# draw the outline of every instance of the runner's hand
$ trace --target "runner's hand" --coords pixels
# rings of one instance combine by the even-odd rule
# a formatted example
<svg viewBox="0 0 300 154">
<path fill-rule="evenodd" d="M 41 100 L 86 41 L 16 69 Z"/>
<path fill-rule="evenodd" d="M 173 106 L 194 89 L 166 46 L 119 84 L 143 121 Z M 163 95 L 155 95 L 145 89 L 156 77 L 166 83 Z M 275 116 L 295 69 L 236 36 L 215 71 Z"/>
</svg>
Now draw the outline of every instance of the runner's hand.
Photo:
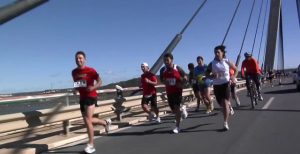
<svg viewBox="0 0 300 154">
<path fill-rule="evenodd" d="M 92 91 L 96 89 L 92 86 L 88 86 L 86 90 L 89 92 L 91 92 Z"/>
</svg>

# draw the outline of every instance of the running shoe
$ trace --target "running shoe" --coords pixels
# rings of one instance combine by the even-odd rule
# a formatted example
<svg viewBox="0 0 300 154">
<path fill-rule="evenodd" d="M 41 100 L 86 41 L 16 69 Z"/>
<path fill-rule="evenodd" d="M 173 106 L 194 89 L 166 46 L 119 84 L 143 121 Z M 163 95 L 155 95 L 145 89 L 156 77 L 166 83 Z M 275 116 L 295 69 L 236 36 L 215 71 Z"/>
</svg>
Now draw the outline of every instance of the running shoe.
<svg viewBox="0 0 300 154">
<path fill-rule="evenodd" d="M 226 122 L 224 122 L 224 130 L 227 130 L 228 132 L 229 128 L 228 123 Z"/>
<path fill-rule="evenodd" d="M 105 121 L 106 123 L 105 127 L 105 131 L 107 134 L 110 130 L 110 127 L 112 122 L 111 119 L 106 119 Z"/>
<path fill-rule="evenodd" d="M 214 109 L 214 105 L 212 101 L 210 105 L 210 110 L 213 111 Z"/>
<path fill-rule="evenodd" d="M 151 112 L 148 116 L 148 119 L 150 122 L 154 120 L 155 116 L 155 114 Z"/>
<path fill-rule="evenodd" d="M 161 123 L 161 121 L 160 117 L 157 117 L 155 120 L 156 123 Z"/>
<path fill-rule="evenodd" d="M 263 101 L 263 98 L 261 94 L 258 96 L 258 100 L 260 101 Z"/>
<path fill-rule="evenodd" d="M 173 130 L 174 135 L 175 134 L 178 134 L 180 132 L 180 128 L 179 127 L 175 127 Z"/>
<path fill-rule="evenodd" d="M 238 98 L 236 98 L 236 106 L 239 107 L 240 107 L 240 102 Z"/>
<path fill-rule="evenodd" d="M 86 148 L 83 150 L 87 153 L 90 154 L 95 152 L 96 150 L 93 145 L 87 144 Z"/>
<path fill-rule="evenodd" d="M 230 105 L 230 115 L 234 115 L 234 111 L 232 107 Z"/>
<path fill-rule="evenodd" d="M 186 106 L 184 104 L 181 109 L 182 109 L 182 118 L 185 119 L 187 118 L 188 114 L 187 109 L 186 111 Z"/>
<path fill-rule="evenodd" d="M 207 114 L 209 114 L 213 111 L 209 108 L 211 107 L 207 108 L 206 113 Z"/>
</svg>

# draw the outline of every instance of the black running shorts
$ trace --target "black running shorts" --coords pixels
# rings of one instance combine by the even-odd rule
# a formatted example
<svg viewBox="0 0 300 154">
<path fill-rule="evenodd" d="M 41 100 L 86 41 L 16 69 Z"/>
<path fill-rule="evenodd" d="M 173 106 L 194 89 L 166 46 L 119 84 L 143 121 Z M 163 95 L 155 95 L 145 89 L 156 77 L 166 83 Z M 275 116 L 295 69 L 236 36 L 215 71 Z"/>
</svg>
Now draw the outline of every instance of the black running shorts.
<svg viewBox="0 0 300 154">
<path fill-rule="evenodd" d="M 80 109 L 82 113 L 86 113 L 87 109 L 87 107 L 93 105 L 97 104 L 97 98 L 87 97 L 89 98 L 87 98 L 80 100 Z"/>
<path fill-rule="evenodd" d="M 152 108 L 153 107 L 157 107 L 157 96 L 158 95 L 154 94 L 149 97 L 143 96 L 141 103 L 142 105 L 145 104 L 149 105 L 150 102 Z"/>
<path fill-rule="evenodd" d="M 228 100 L 230 99 L 230 89 L 229 82 L 227 83 L 220 85 L 215 85 L 213 86 L 214 90 L 214 93 L 217 101 L 220 106 L 224 107 L 224 102 L 221 101 L 225 99 Z"/>
<path fill-rule="evenodd" d="M 180 106 L 180 105 L 182 101 L 182 92 L 177 93 L 167 94 L 168 100 L 169 105 L 172 110 L 173 110 L 176 104 L 176 106 Z"/>
</svg>

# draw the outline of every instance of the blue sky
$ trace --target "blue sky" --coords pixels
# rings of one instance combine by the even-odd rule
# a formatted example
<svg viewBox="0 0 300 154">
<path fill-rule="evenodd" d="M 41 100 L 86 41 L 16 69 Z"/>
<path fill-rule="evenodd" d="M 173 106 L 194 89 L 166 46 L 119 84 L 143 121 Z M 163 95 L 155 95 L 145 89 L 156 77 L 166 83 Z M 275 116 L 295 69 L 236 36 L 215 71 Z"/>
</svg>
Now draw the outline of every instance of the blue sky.
<svg viewBox="0 0 300 154">
<path fill-rule="evenodd" d="M 147 62 L 152 65 L 176 34 L 179 33 L 194 12 L 202 2 L 201 0 L 82 0 L 52 0 L 0 26 L 1 75 L 0 80 L 0 93 L 43 90 L 53 88 L 68 88 L 72 86 L 71 70 L 76 67 L 74 57 L 75 51 L 82 50 L 87 53 L 88 65 L 94 67 L 102 77 L 104 84 L 125 80 L 140 76 L 140 63 Z M 207 63 L 213 59 L 213 48 L 221 43 L 233 12 L 238 0 L 209 0 L 184 34 L 182 40 L 173 52 L 175 63 L 181 66 L 186 70 L 188 62 L 194 62 L 198 55 L 202 55 Z M 300 31 L 297 17 L 296 0 L 283 0 L 285 64 L 287 68 L 296 67 L 299 63 L 300 52 L 296 46 L 300 39 Z M 225 43 L 227 47 L 229 60 L 235 61 L 241 44 L 253 0 L 243 0 L 241 6 Z M 251 49 L 258 17 L 260 1 L 257 1 L 252 19 L 246 39 L 243 52 Z M 254 54 L 257 58 L 262 28 L 262 21 L 258 31 Z M 0 0 L 1 7 L 14 0 Z"/>
</svg>

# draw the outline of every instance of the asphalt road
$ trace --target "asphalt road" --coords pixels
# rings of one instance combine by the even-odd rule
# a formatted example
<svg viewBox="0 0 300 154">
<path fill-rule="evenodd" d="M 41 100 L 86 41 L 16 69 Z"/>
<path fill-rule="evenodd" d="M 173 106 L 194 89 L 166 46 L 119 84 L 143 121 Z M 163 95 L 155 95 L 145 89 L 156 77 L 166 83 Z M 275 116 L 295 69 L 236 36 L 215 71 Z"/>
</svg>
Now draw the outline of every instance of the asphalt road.
<svg viewBox="0 0 300 154">
<path fill-rule="evenodd" d="M 146 123 L 135 126 L 132 126 L 110 134 L 107 136 L 103 136 L 95 138 L 96 154 L 115 154 L 119 153 L 124 154 L 196 154 L 202 153 L 213 154 L 281 154 L 285 153 L 290 154 L 300 154 L 300 92 L 297 92 L 295 84 L 287 84 L 292 81 L 284 81 L 284 85 L 271 87 L 268 85 L 263 86 L 263 93 L 264 101 L 259 103 L 254 110 L 250 109 L 250 98 L 246 96 L 246 91 L 242 90 L 237 94 L 240 98 L 242 106 L 239 108 L 235 108 L 235 114 L 231 116 L 229 124 L 230 130 L 226 132 L 222 131 L 223 125 L 223 117 L 217 104 L 216 109 L 212 114 L 208 115 L 203 110 L 199 112 L 193 112 L 192 107 L 187 119 L 184 119 L 181 126 L 182 132 L 178 134 L 171 134 L 174 124 L 174 117 L 170 115 L 162 118 L 162 124 L 152 124 Z M 54 151 L 44 152 L 44 154 L 49 153 L 61 154 L 82 153 L 87 141 L 83 141 L 70 147 L 59 149 Z"/>
</svg>

